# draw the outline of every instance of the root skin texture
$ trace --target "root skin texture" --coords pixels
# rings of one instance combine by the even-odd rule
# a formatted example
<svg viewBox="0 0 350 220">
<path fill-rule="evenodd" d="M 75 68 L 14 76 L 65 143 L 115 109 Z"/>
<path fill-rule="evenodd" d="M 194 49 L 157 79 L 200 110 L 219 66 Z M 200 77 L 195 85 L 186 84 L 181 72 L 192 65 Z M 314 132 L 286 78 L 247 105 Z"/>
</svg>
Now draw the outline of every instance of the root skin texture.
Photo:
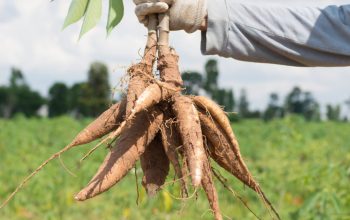
<svg viewBox="0 0 350 220">
<path fill-rule="evenodd" d="M 246 185 L 256 192 L 276 215 L 277 218 L 280 219 L 277 212 L 272 205 L 272 204 L 265 195 L 257 181 L 255 181 L 250 172 L 247 168 L 242 166 L 242 158 L 237 157 L 237 154 L 233 150 L 232 144 L 227 136 L 225 131 L 221 127 L 219 122 L 216 121 L 216 118 L 213 118 L 206 113 L 204 109 L 199 109 L 198 112 L 201 124 L 203 134 L 206 138 L 208 142 L 207 143 L 209 153 L 212 158 L 222 167 L 236 177 Z"/>
<path fill-rule="evenodd" d="M 176 149 L 181 146 L 181 139 L 177 128 L 175 123 L 170 117 L 166 117 L 164 122 L 160 128 L 162 141 L 165 152 L 170 162 L 174 168 L 175 173 L 180 182 L 181 188 L 181 194 L 182 198 L 187 198 L 188 196 L 188 191 L 187 187 L 181 167 L 179 160 L 179 157 L 177 152 Z M 163 114 L 166 116 L 166 113 Z"/>
<path fill-rule="evenodd" d="M 203 110 L 198 110 L 201 124 L 202 131 L 208 142 L 208 148 L 210 156 L 222 167 L 229 172 L 235 176 L 245 184 L 251 188 L 255 191 L 255 189 L 258 185 L 253 179 L 248 170 L 248 172 L 241 166 L 236 156 L 231 147 L 228 139 L 224 132 L 220 126 L 216 121 L 216 120 L 207 115 Z"/>
<path fill-rule="evenodd" d="M 183 83 L 179 70 L 178 65 L 178 57 L 174 50 L 170 50 L 168 46 L 161 46 L 159 51 L 160 55 L 158 63 L 158 68 L 160 72 L 160 77 L 162 81 L 162 84 L 158 84 L 156 83 L 152 84 L 146 88 L 137 100 L 134 109 L 132 110 L 133 114 L 137 113 L 144 109 L 146 109 L 162 101 L 169 99 L 177 91 L 182 87 Z"/>
<path fill-rule="evenodd" d="M 70 146 L 76 146 L 84 144 L 89 143 L 109 133 L 113 130 L 117 128 L 123 120 L 125 116 L 126 103 L 126 99 L 123 99 L 122 101 L 113 105 L 85 128 L 75 137 Z"/>
<path fill-rule="evenodd" d="M 135 114 L 143 110 L 153 106 L 159 103 L 160 101 L 169 99 L 175 92 L 174 90 L 170 90 L 163 87 L 157 84 L 152 84 L 146 88 L 140 95 L 135 104 L 135 107 L 131 110 L 133 114 Z"/>
<path fill-rule="evenodd" d="M 201 183 L 202 176 L 203 170 L 203 162 L 206 157 L 205 150 L 203 144 L 202 134 L 197 110 L 194 106 L 191 99 L 184 96 L 178 95 L 174 97 L 173 110 L 177 118 L 178 124 L 179 133 L 180 133 L 184 148 L 184 153 L 188 162 L 190 173 L 192 179 L 192 183 L 194 187 L 198 187 Z"/>
<path fill-rule="evenodd" d="M 126 114 L 128 117 L 135 105 L 135 103 L 139 96 L 149 84 L 149 77 L 153 78 L 152 69 L 153 69 L 153 65 L 156 59 L 157 46 L 157 32 L 156 34 L 157 21 L 155 15 L 151 15 L 149 19 L 148 30 L 148 35 L 147 40 L 146 47 L 144 51 L 144 55 L 140 63 L 132 66 L 127 70 L 130 76 L 127 98 L 128 102 L 127 101 Z"/>
<path fill-rule="evenodd" d="M 129 68 L 128 70 L 130 77 L 127 98 L 128 101 L 126 109 L 126 115 L 129 116 L 131 112 L 135 105 L 136 100 L 137 100 L 140 95 L 149 84 L 149 79 L 146 75 L 152 76 L 152 70 L 153 64 L 155 60 L 156 48 L 156 43 L 155 41 L 153 46 L 151 43 L 150 47 L 146 47 L 144 57 L 141 62 Z"/>
<path fill-rule="evenodd" d="M 194 96 L 193 99 L 194 103 L 199 107 L 206 111 L 210 114 L 212 118 L 216 119 L 217 123 L 220 125 L 224 132 L 227 137 L 228 137 L 231 144 L 232 149 L 236 156 L 243 169 L 247 171 L 248 173 L 248 168 L 244 162 L 242 157 L 240 153 L 240 148 L 237 139 L 232 131 L 232 128 L 230 122 L 227 117 L 224 111 L 213 101 L 203 96 Z"/>
<path fill-rule="evenodd" d="M 149 79 L 145 76 L 142 73 L 147 71 L 143 70 L 149 68 L 147 67 L 143 63 L 139 63 L 129 68 L 130 79 L 128 89 L 127 98 L 128 102 L 127 104 L 126 113 L 127 117 L 130 115 L 131 111 L 134 107 L 135 103 L 139 96 L 143 91 L 149 83 Z"/>
<path fill-rule="evenodd" d="M 139 114 L 132 120 L 128 123 L 126 132 L 123 132 L 119 139 L 117 141 L 115 146 L 107 156 L 95 175 L 86 187 L 78 193 L 75 197 L 76 200 L 81 201 L 91 198 L 109 189 L 123 178 L 131 168 L 133 168 L 135 163 L 145 151 L 145 147 L 149 145 L 156 135 L 163 120 L 163 113 L 155 108 L 148 112 L 144 111 Z"/>
<path fill-rule="evenodd" d="M 142 184 L 146 190 L 149 197 L 154 197 L 163 185 L 169 172 L 169 161 L 167 156 L 165 152 L 161 140 L 161 136 L 159 132 L 158 134 L 153 140 L 146 148 L 145 151 L 141 156 L 141 165 L 144 175 L 142 180 Z"/>
<path fill-rule="evenodd" d="M 219 204 L 218 196 L 213 180 L 212 176 L 212 172 L 208 159 L 206 158 L 204 163 L 203 165 L 203 169 L 202 186 L 206 194 L 211 208 L 214 214 L 215 220 L 222 220 L 222 216 L 220 211 Z"/>
<path fill-rule="evenodd" d="M 174 49 L 170 49 L 169 47 L 161 46 L 159 51 L 159 55 L 158 68 L 160 72 L 160 77 L 162 81 L 177 88 L 183 86 L 183 81 L 181 77 L 178 65 L 178 62 L 179 58 Z"/>
</svg>

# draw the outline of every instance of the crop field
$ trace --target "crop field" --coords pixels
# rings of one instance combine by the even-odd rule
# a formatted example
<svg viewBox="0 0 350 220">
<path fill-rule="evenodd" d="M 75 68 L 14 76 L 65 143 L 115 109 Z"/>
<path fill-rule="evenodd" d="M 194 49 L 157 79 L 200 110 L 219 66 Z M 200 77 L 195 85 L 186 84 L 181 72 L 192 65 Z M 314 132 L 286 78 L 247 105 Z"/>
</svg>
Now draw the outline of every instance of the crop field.
<svg viewBox="0 0 350 220">
<path fill-rule="evenodd" d="M 267 123 L 257 120 L 246 120 L 232 125 L 240 142 L 242 154 L 254 176 L 259 182 L 268 197 L 279 212 L 282 219 L 350 219 L 350 124 L 330 122 L 308 123 L 299 117 L 292 116 Z M 79 160 L 94 144 L 82 146 L 65 153 L 61 158 L 66 167 L 77 176 L 70 175 L 59 160 L 55 160 L 41 171 L 4 209 L 0 210 L 0 219 L 62 219 L 66 220 L 81 219 L 89 220 L 100 219 L 184 219 L 212 219 L 207 200 L 202 190 L 195 193 L 194 188 L 190 190 L 190 198 L 183 200 L 179 199 L 179 187 L 170 174 L 164 189 L 154 198 L 148 198 L 141 184 L 142 172 L 139 165 L 123 180 L 109 191 L 93 199 L 83 202 L 75 202 L 73 197 L 90 179 L 104 158 L 107 149 L 101 148 L 79 165 Z M 20 116 L 8 121 L 0 120 L 0 198 L 2 202 L 22 179 L 53 153 L 65 146 L 90 120 L 79 121 L 66 117 L 51 119 L 27 119 Z M 226 219 L 257 219 L 234 194 L 222 186 L 220 182 L 216 181 L 222 212 Z M 220 169 L 212 162 L 213 166 L 227 179 L 227 183 L 260 218 L 271 219 L 261 199 L 252 191 Z"/>
</svg>

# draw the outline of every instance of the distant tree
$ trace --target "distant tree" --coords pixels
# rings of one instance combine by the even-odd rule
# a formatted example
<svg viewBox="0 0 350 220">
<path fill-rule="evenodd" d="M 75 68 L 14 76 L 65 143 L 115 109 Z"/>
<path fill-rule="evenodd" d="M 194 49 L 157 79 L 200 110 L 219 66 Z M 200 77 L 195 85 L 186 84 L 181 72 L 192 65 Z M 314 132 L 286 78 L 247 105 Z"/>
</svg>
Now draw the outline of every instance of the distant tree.
<svg viewBox="0 0 350 220">
<path fill-rule="evenodd" d="M 203 88 L 211 97 L 215 102 L 224 107 L 226 111 L 233 111 L 235 107 L 235 102 L 234 95 L 232 89 L 227 90 L 227 89 L 220 88 L 218 84 L 219 71 L 217 61 L 213 59 L 211 59 L 206 62 L 205 67 L 205 79 L 203 84 L 204 84 Z"/>
<path fill-rule="evenodd" d="M 49 117 L 53 117 L 61 115 L 66 114 L 69 112 L 69 90 L 67 86 L 63 83 L 58 82 L 54 84 L 53 84 L 49 90 L 49 98 L 48 102 L 49 112 Z"/>
<path fill-rule="evenodd" d="M 205 90 L 211 94 L 217 90 L 218 88 L 218 80 L 219 72 L 218 68 L 217 61 L 213 59 L 211 59 L 207 61 L 205 65 L 205 76 L 206 76 L 204 88 L 205 88 Z"/>
<path fill-rule="evenodd" d="M 9 88 L 4 86 L 0 86 L 0 117 L 9 118 L 11 113 L 9 107 L 8 103 L 9 105 L 10 92 Z"/>
<path fill-rule="evenodd" d="M 106 65 L 102 63 L 98 62 L 93 62 L 90 66 L 88 73 L 88 78 L 87 82 L 77 83 L 72 86 L 69 90 L 68 100 L 67 100 L 69 108 L 72 113 L 75 117 L 84 117 L 82 116 L 95 117 L 101 113 L 108 107 L 110 100 L 110 90 L 108 69 Z"/>
<path fill-rule="evenodd" d="M 232 89 L 228 89 L 230 90 L 226 90 L 226 94 L 225 96 L 226 98 L 224 106 L 225 104 L 225 107 L 226 111 L 230 111 L 230 112 L 234 111 L 235 107 L 235 101 L 234 94 Z"/>
<path fill-rule="evenodd" d="M 201 74 L 197 72 L 189 71 L 187 71 L 182 73 L 182 77 L 186 90 L 186 94 L 196 95 L 200 95 L 199 94 L 200 89 L 203 87 L 203 78 Z"/>
<path fill-rule="evenodd" d="M 246 91 L 245 89 L 242 89 L 240 95 L 238 105 L 238 112 L 240 116 L 240 117 L 245 118 L 249 117 L 250 114 L 249 109 L 249 104 L 247 96 Z"/>
<path fill-rule="evenodd" d="M 23 73 L 22 72 L 22 71 L 16 68 L 11 68 L 10 84 L 10 88 L 14 89 L 15 88 L 23 86 L 27 85 L 26 84 Z"/>
<path fill-rule="evenodd" d="M 85 115 L 88 115 L 89 112 L 88 107 L 86 104 L 85 106 L 83 102 L 85 98 L 85 92 L 86 94 L 87 87 L 86 83 L 76 83 L 69 89 L 68 104 L 70 112 L 72 113 L 74 117 L 78 118 Z"/>
<path fill-rule="evenodd" d="M 213 92 L 211 98 L 218 104 L 224 107 L 224 110 L 232 112 L 234 110 L 235 106 L 235 102 L 234 95 L 232 89 L 229 90 L 225 89 L 218 89 L 214 91 Z"/>
<path fill-rule="evenodd" d="M 99 62 L 95 62 L 91 64 L 88 74 L 88 80 L 86 84 L 82 84 L 80 90 L 81 88 L 82 95 L 78 102 L 81 105 L 82 109 L 80 109 L 82 114 L 86 116 L 96 117 L 101 113 L 107 108 L 110 101 L 110 89 L 108 75 L 108 69 L 106 65 Z"/>
<path fill-rule="evenodd" d="M 16 102 L 13 109 L 12 116 L 16 113 L 23 113 L 25 116 L 29 117 L 36 116 L 39 109 L 46 101 L 38 92 L 33 91 L 28 87 L 30 86 L 25 86 L 18 88 L 15 92 L 16 98 Z"/>
<path fill-rule="evenodd" d="M 350 97 L 349 99 L 345 101 L 345 105 L 346 105 L 348 109 L 348 113 L 346 117 L 345 116 L 346 120 L 344 121 L 349 121 L 350 113 Z"/>
<path fill-rule="evenodd" d="M 327 105 L 326 108 L 327 110 L 326 115 L 328 120 L 333 121 L 341 121 L 341 109 L 340 105 L 333 106 L 331 105 Z"/>
<path fill-rule="evenodd" d="M 292 91 L 287 95 L 285 103 L 285 111 L 288 113 L 297 114 L 301 115 L 307 120 L 320 120 L 320 114 L 319 105 L 310 92 L 304 92 L 298 87 L 294 87 Z"/>
<path fill-rule="evenodd" d="M 320 109 L 319 105 L 314 98 L 310 92 L 304 92 L 303 107 L 303 114 L 305 119 L 309 121 L 319 121 L 320 119 Z"/>
<path fill-rule="evenodd" d="M 280 106 L 279 105 L 279 97 L 277 93 L 274 93 L 270 94 L 270 97 L 267 108 L 266 109 L 263 114 L 263 118 L 265 121 L 269 121 L 275 118 L 282 118 L 284 115 L 284 111 L 282 107 Z"/>
<path fill-rule="evenodd" d="M 294 87 L 292 91 L 287 95 L 286 102 L 286 111 L 290 113 L 298 114 L 302 114 L 303 112 L 303 105 L 302 94 L 302 90 L 298 87 Z"/>
<path fill-rule="evenodd" d="M 1 101 L 0 102 L 0 108 L 1 116 L 7 118 L 11 117 L 17 113 L 22 113 L 28 117 L 36 115 L 40 107 L 45 103 L 45 99 L 37 92 L 31 90 L 29 86 L 26 84 L 24 76 L 20 70 L 12 67 L 8 87 L 3 86 L 0 90 Z"/>
<path fill-rule="evenodd" d="M 218 104 L 226 107 L 225 103 L 226 104 L 225 100 L 226 96 L 226 90 L 224 89 L 217 89 L 214 91 L 212 91 L 212 96 L 211 96 L 214 101 Z"/>
<path fill-rule="evenodd" d="M 253 119 L 251 118 L 257 119 L 261 119 L 262 115 L 260 111 L 258 110 L 254 110 L 256 111 L 250 111 L 248 116 L 245 118 L 250 118 Z"/>
</svg>

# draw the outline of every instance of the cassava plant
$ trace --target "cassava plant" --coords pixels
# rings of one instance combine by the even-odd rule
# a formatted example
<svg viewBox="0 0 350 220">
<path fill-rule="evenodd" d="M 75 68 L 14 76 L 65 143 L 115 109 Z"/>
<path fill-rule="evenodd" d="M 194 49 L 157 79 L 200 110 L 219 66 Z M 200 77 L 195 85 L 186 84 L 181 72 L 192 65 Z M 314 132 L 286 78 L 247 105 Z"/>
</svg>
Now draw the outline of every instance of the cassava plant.
<svg viewBox="0 0 350 220">
<path fill-rule="evenodd" d="M 84 158 L 91 154 L 98 146 L 107 143 L 111 146 L 104 161 L 90 181 L 82 190 L 75 195 L 76 200 L 83 201 L 94 197 L 108 190 L 117 183 L 134 167 L 136 162 L 140 159 L 143 172 L 142 184 L 149 196 L 154 196 L 163 186 L 169 171 L 169 165 L 173 167 L 181 188 L 182 197 L 188 197 L 188 187 L 187 176 L 191 178 L 192 186 L 196 189 L 202 187 L 205 192 L 215 219 L 223 219 L 219 206 L 219 200 L 212 176 L 216 176 L 221 183 L 223 179 L 214 171 L 210 163 L 210 157 L 220 166 L 233 175 L 244 184 L 256 192 L 267 206 L 279 218 L 277 213 L 248 169 L 241 155 L 238 143 L 225 112 L 215 103 L 207 98 L 199 96 L 186 96 L 181 94 L 183 83 L 179 71 L 178 62 L 179 58 L 174 49 L 169 47 L 169 18 L 167 14 L 149 15 L 148 30 L 148 38 L 142 60 L 128 69 L 128 73 L 130 77 L 127 94 L 119 103 L 113 105 L 103 113 L 76 136 L 71 143 L 60 151 L 54 154 L 24 180 L 0 207 L 4 207 L 25 183 L 44 167 L 47 163 L 73 147 L 88 143 L 99 138 L 104 137 Z M 102 0 L 91 1 L 85 0 L 73 0 L 65 22 L 64 27 L 84 18 L 80 37 L 96 24 L 101 14 L 101 8 Z M 123 4 L 121 0 L 110 0 L 107 30 L 108 34 L 118 24 L 123 15 Z M 155 76 L 152 71 L 156 62 L 160 77 Z"/>
</svg>

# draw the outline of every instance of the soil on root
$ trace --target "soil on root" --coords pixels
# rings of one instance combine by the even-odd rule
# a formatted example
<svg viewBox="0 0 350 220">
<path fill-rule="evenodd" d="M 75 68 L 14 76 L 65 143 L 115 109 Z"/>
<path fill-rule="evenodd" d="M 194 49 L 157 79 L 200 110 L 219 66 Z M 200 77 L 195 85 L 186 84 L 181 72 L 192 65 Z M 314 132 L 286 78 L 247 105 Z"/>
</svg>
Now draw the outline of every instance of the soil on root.
<svg viewBox="0 0 350 220">
<path fill-rule="evenodd" d="M 85 188 L 78 193 L 75 197 L 76 200 L 82 201 L 93 197 L 109 189 L 123 178 L 131 168 L 133 168 L 135 163 L 145 151 L 145 147 L 150 144 L 150 143 L 156 135 L 163 120 L 163 112 L 156 108 L 153 108 L 152 111 L 144 111 L 137 115 L 128 125 L 126 131 L 121 134 L 120 138 L 116 141 L 115 146 L 111 150 L 98 170 L 96 174 Z"/>
<path fill-rule="evenodd" d="M 178 127 L 179 131 L 182 141 L 185 155 L 188 163 L 193 186 L 196 187 L 200 186 L 203 170 L 203 162 L 206 156 L 202 138 L 202 135 L 198 113 L 192 102 L 190 98 L 180 95 L 174 96 L 173 111 L 176 116 L 178 123 Z"/>
<path fill-rule="evenodd" d="M 126 98 L 119 102 L 113 105 L 92 122 L 83 130 L 75 137 L 71 143 L 71 146 L 75 146 L 84 144 L 89 143 L 109 133 L 117 128 L 121 123 L 124 119 L 125 115 L 126 103 Z"/>
<path fill-rule="evenodd" d="M 142 184 L 146 190 L 147 194 L 152 197 L 156 195 L 156 194 L 164 184 L 169 171 L 169 160 L 164 150 L 161 138 L 161 134 L 159 132 L 151 143 L 147 146 L 144 152 L 140 157 L 141 165 L 144 175 L 143 174 Z"/>
<path fill-rule="evenodd" d="M 174 118 L 172 118 L 167 110 L 164 111 L 164 121 L 160 128 L 162 141 L 165 152 L 168 158 L 174 169 L 176 175 L 179 180 L 181 188 L 181 194 L 182 198 L 184 198 L 188 197 L 188 192 L 187 185 L 185 179 L 185 175 L 188 173 L 183 173 L 180 162 L 179 158 L 178 149 L 183 146 L 182 145 L 180 135 L 179 135 L 177 126 Z"/>
</svg>

